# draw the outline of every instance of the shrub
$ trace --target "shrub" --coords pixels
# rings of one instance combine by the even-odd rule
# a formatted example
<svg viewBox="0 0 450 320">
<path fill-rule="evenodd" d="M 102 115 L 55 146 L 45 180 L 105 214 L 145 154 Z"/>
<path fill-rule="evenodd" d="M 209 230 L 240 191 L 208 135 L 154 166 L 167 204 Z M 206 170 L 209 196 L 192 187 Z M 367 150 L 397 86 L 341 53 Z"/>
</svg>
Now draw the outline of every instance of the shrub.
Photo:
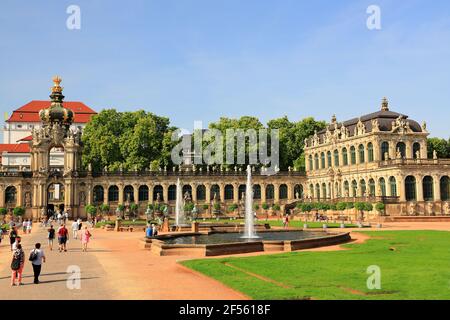
<svg viewBox="0 0 450 320">
<path fill-rule="evenodd" d="M 93 217 L 95 217 L 97 212 L 97 208 L 95 206 L 88 204 L 85 208 L 86 213 Z"/>
<path fill-rule="evenodd" d="M 253 209 L 255 210 L 259 210 L 259 205 L 258 204 L 254 204 Z"/>
<path fill-rule="evenodd" d="M 138 209 L 138 205 L 134 203 L 130 204 L 130 210 L 133 211 L 137 211 Z"/>
<path fill-rule="evenodd" d="M 150 204 L 147 205 L 147 208 L 151 210 L 155 209 L 154 208 L 154 205 L 150 203 Z"/>
<path fill-rule="evenodd" d="M 370 203 L 366 202 L 365 204 L 364 202 L 364 210 L 367 211 L 372 211 L 373 209 L 373 205 Z"/>
<path fill-rule="evenodd" d="M 104 213 L 108 213 L 110 209 L 110 206 L 106 204 L 102 204 L 101 206 L 100 204 L 100 210 Z"/>
<path fill-rule="evenodd" d="M 275 211 L 279 211 L 280 209 L 280 205 L 276 204 L 273 204 L 272 209 Z"/>
<path fill-rule="evenodd" d="M 7 214 L 7 209 L 5 208 L 0 208 L 0 216 L 3 216 Z"/>
<path fill-rule="evenodd" d="M 298 202 L 296 205 L 297 210 L 298 209 L 301 209 L 303 204 L 304 203 Z"/>
<path fill-rule="evenodd" d="M 184 206 L 184 211 L 187 212 L 192 212 L 194 208 L 194 203 L 186 203 Z"/>
<path fill-rule="evenodd" d="M 13 210 L 13 215 L 16 216 L 20 216 L 24 215 L 25 211 L 26 210 L 22 207 L 15 207 Z"/>
<path fill-rule="evenodd" d="M 347 208 L 347 203 L 345 202 L 338 202 L 336 205 L 336 210 L 343 211 Z"/>
<path fill-rule="evenodd" d="M 365 203 L 363 202 L 357 202 L 354 204 L 354 208 L 360 211 L 366 210 L 365 209 Z"/>
<path fill-rule="evenodd" d="M 375 204 L 375 209 L 380 212 L 383 212 L 385 209 L 385 204 L 380 202 Z"/>
<path fill-rule="evenodd" d="M 120 212 L 123 212 L 125 208 L 126 207 L 122 204 L 119 204 L 118 207 L 117 207 Z"/>
<path fill-rule="evenodd" d="M 355 206 L 353 202 L 347 202 L 346 205 L 346 209 L 353 209 Z"/>
<path fill-rule="evenodd" d="M 329 210 L 337 210 L 337 205 L 335 204 L 330 204 L 329 206 Z"/>
<path fill-rule="evenodd" d="M 313 209 L 313 205 L 309 203 L 302 203 L 300 208 L 302 212 L 311 212 Z"/>
<path fill-rule="evenodd" d="M 267 203 L 263 203 L 262 206 L 262 207 L 264 210 L 268 210 L 270 207 Z"/>
<path fill-rule="evenodd" d="M 232 204 L 228 207 L 228 211 L 230 212 L 234 212 L 238 207 L 238 205 L 236 204 Z"/>
<path fill-rule="evenodd" d="M 214 203 L 213 207 L 215 211 L 216 210 L 220 210 L 220 203 Z"/>
<path fill-rule="evenodd" d="M 207 204 L 203 204 L 202 206 L 203 210 L 207 210 L 209 207 L 209 205 Z"/>
</svg>

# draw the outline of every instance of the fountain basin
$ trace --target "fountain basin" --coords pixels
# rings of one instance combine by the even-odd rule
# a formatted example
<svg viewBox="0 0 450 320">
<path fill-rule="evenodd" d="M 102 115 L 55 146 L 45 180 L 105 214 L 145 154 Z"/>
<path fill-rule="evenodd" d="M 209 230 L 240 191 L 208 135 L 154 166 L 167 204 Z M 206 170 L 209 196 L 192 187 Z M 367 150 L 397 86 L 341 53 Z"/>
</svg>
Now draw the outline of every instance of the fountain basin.
<svg viewBox="0 0 450 320">
<path fill-rule="evenodd" d="M 260 238 L 255 239 L 241 238 L 243 233 L 231 232 L 219 232 L 215 231 L 194 233 L 194 232 L 172 234 L 162 235 L 152 239 L 145 239 L 145 247 L 151 249 L 152 253 L 161 256 L 177 255 L 184 256 L 214 256 L 266 251 L 271 252 L 276 252 L 283 251 L 288 252 L 298 250 L 318 247 L 338 244 L 346 242 L 351 239 L 349 232 L 343 233 L 331 233 L 324 231 L 282 230 L 265 230 L 257 233 Z"/>
</svg>

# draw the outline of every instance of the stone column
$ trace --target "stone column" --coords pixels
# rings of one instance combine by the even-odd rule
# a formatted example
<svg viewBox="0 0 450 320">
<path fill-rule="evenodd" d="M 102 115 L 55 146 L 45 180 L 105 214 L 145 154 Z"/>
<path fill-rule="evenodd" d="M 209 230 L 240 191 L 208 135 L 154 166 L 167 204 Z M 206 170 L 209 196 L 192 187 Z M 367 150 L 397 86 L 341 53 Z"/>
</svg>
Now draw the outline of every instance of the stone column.
<svg viewBox="0 0 450 320">
<path fill-rule="evenodd" d="M 389 144 L 389 158 L 392 159 L 396 159 L 396 142 L 394 141 L 390 141 Z"/>
<path fill-rule="evenodd" d="M 2 185 L 0 185 L 0 207 L 5 207 L 5 187 L 2 183 Z"/>
<path fill-rule="evenodd" d="M 206 203 L 210 203 L 211 201 L 211 185 L 212 184 L 208 183 L 203 184 L 205 185 L 205 201 Z"/>
<path fill-rule="evenodd" d="M 118 185 L 117 183 L 119 194 L 118 205 L 120 205 L 124 203 L 124 185 L 123 183 L 119 183 Z"/>
<path fill-rule="evenodd" d="M 436 175 L 435 175 L 431 177 L 433 177 L 433 185 L 434 201 L 441 201 L 441 197 L 440 182 L 440 177 Z"/>
<path fill-rule="evenodd" d="M 87 194 L 87 203 L 88 205 L 92 205 L 93 203 L 93 186 L 91 184 L 87 184 L 86 186 Z"/>
<path fill-rule="evenodd" d="M 260 185 L 261 189 L 261 203 L 265 203 L 266 201 L 266 185 L 265 183 L 261 183 Z"/>
<path fill-rule="evenodd" d="M 134 201 L 137 205 L 139 202 L 139 189 L 140 185 L 138 184 L 133 184 L 133 191 Z"/>
<path fill-rule="evenodd" d="M 168 202 L 168 187 L 169 187 L 167 183 L 163 183 L 162 185 L 163 189 L 163 202 L 169 203 Z"/>
<path fill-rule="evenodd" d="M 220 191 L 220 201 L 223 202 L 225 201 L 225 185 L 224 183 L 220 183 L 219 185 Z"/>
<path fill-rule="evenodd" d="M 423 177 L 421 176 L 415 176 L 416 180 L 416 184 L 417 200 L 418 202 L 422 202 L 424 201 L 423 194 Z"/>
<path fill-rule="evenodd" d="M 150 185 L 147 185 L 149 192 L 149 196 L 148 200 L 149 198 L 148 202 L 149 204 L 153 204 L 153 199 L 154 185 L 152 184 L 148 184 Z"/>
<path fill-rule="evenodd" d="M 108 195 L 109 187 L 108 185 L 104 185 L 103 187 L 104 191 L 104 199 L 103 203 L 106 205 L 108 205 L 109 201 L 108 200 Z"/>
<path fill-rule="evenodd" d="M 18 184 L 16 187 L 17 193 L 17 202 L 16 200 L 17 206 L 18 206 L 22 207 L 23 205 L 22 188 L 22 184 Z"/>
<path fill-rule="evenodd" d="M 405 177 L 401 176 L 395 176 L 398 189 L 398 195 L 400 198 L 400 202 L 405 202 L 406 200 Z M 386 189 L 390 181 L 386 180 Z M 386 190 L 386 191 L 388 195 L 388 190 Z"/>
<path fill-rule="evenodd" d="M 290 183 L 288 183 L 287 186 L 287 200 L 290 201 L 291 201 L 295 199 L 294 188 L 295 185 L 294 185 Z M 299 197 L 301 196 L 299 193 Z"/>
<path fill-rule="evenodd" d="M 233 183 L 233 203 L 239 203 L 239 183 Z"/>
<path fill-rule="evenodd" d="M 279 203 L 280 198 L 280 194 L 279 190 L 280 188 L 280 184 L 276 183 L 273 184 L 274 188 L 274 203 Z"/>
<path fill-rule="evenodd" d="M 415 157 L 411 154 L 413 153 L 412 145 L 411 141 L 407 141 L 405 142 L 406 148 L 406 159 L 410 159 L 409 158 L 413 159 Z"/>
<path fill-rule="evenodd" d="M 380 155 L 381 151 L 380 148 L 380 142 L 378 141 L 373 141 L 372 144 L 373 144 L 374 160 L 376 162 L 381 160 Z"/>
<path fill-rule="evenodd" d="M 191 183 L 193 184 L 190 184 L 192 191 L 191 198 L 192 196 L 192 200 L 195 204 L 197 201 L 197 185 L 195 183 Z"/>
</svg>

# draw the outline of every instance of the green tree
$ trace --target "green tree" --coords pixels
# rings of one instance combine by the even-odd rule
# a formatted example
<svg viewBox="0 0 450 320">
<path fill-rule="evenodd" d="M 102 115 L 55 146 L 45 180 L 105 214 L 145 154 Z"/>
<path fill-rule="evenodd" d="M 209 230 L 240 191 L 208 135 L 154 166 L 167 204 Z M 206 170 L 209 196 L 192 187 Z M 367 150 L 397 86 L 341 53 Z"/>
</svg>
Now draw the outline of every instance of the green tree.
<svg viewBox="0 0 450 320">
<path fill-rule="evenodd" d="M 15 207 L 13 210 L 13 215 L 17 217 L 19 216 L 23 216 L 25 213 L 25 209 L 22 207 Z"/>
<path fill-rule="evenodd" d="M 323 121 L 317 121 L 311 117 L 305 118 L 297 122 L 291 122 L 286 115 L 281 118 L 270 120 L 267 125 L 269 129 L 278 129 L 280 142 L 279 144 L 280 150 L 280 169 L 287 170 L 289 166 L 295 166 L 296 168 L 303 169 L 305 164 L 303 151 L 304 147 L 304 140 L 314 134 L 315 131 L 320 131 L 326 127 L 326 123 Z"/>
<path fill-rule="evenodd" d="M 90 205 L 90 204 L 85 207 L 85 209 L 86 213 L 93 217 L 95 217 L 97 213 L 97 209 L 94 205 Z"/>
<path fill-rule="evenodd" d="M 119 112 L 113 109 L 107 109 L 94 116 L 86 126 L 83 133 L 82 140 L 84 144 L 84 149 L 82 161 L 85 168 L 91 163 L 94 170 L 98 171 L 103 169 L 106 165 L 110 170 L 118 170 L 122 165 L 124 169 L 129 170 L 149 168 L 152 161 L 156 160 L 160 163 L 166 162 L 166 135 L 175 129 L 169 127 L 169 119 L 164 117 L 160 117 L 142 110 L 133 112 Z"/>
<path fill-rule="evenodd" d="M 428 158 L 432 158 L 433 156 L 433 151 L 435 150 L 437 154 L 438 158 L 450 158 L 450 141 L 444 140 L 446 139 L 434 138 L 430 138 L 427 140 Z"/>
</svg>

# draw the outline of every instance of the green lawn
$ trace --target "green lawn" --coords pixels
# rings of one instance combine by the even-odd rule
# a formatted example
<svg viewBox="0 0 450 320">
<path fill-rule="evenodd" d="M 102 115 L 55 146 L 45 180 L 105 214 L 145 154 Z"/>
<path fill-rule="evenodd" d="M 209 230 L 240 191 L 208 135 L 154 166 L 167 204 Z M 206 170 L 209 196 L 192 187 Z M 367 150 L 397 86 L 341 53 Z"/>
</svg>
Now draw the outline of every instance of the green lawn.
<svg viewBox="0 0 450 320">
<path fill-rule="evenodd" d="M 193 260 L 183 262 L 184 265 L 214 278 L 254 299 L 424 299 L 450 299 L 450 233 L 442 231 L 380 231 L 378 232 L 364 232 L 373 238 L 362 244 L 350 244 L 344 245 L 351 250 L 324 252 L 295 252 L 280 254 L 238 258 L 228 258 Z M 368 277 L 367 268 L 372 265 L 380 266 L 381 273 L 381 289 L 369 290 L 366 284 Z M 275 282 L 269 282 L 243 272 L 241 270 L 262 276 Z M 229 265 L 241 269 L 237 270 Z"/>
</svg>

